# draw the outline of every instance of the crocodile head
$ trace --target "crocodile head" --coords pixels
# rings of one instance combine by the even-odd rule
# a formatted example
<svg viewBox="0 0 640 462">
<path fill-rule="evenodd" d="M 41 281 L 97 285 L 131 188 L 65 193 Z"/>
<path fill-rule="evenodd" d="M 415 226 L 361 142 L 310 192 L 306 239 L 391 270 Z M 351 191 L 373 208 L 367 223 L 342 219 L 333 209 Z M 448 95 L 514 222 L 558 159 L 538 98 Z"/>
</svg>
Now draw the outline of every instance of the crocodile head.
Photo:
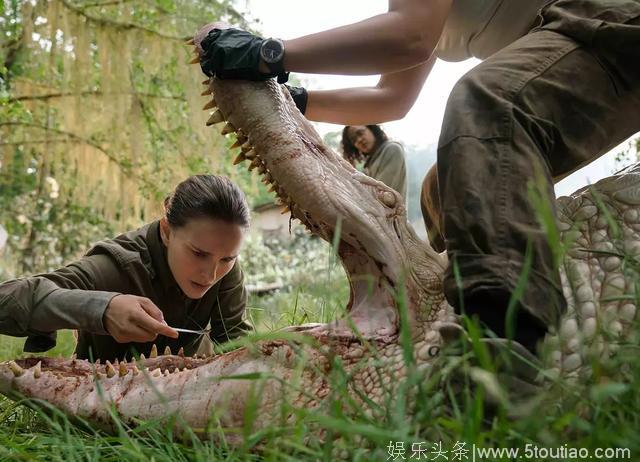
<svg viewBox="0 0 640 462">
<path fill-rule="evenodd" d="M 208 124 L 224 124 L 222 134 L 236 133 L 238 140 L 236 144 L 241 150 L 235 163 L 245 161 L 250 170 L 257 169 L 285 209 L 312 232 L 330 243 L 339 242 L 338 251 L 350 281 L 351 293 L 348 308 L 349 318 L 322 328 L 335 334 L 351 335 L 351 326 L 367 337 L 393 336 L 398 330 L 398 302 L 405 301 L 411 321 L 426 321 L 434 311 L 445 306 L 441 288 L 441 276 L 446 259 L 417 238 L 406 218 L 406 207 L 401 197 L 396 191 L 358 171 L 324 144 L 312 126 L 297 109 L 285 87 L 272 82 L 206 81 L 207 91 L 215 97 L 204 109 L 217 108 L 209 120 Z M 411 322 L 411 326 L 420 327 L 420 322 Z"/>
</svg>

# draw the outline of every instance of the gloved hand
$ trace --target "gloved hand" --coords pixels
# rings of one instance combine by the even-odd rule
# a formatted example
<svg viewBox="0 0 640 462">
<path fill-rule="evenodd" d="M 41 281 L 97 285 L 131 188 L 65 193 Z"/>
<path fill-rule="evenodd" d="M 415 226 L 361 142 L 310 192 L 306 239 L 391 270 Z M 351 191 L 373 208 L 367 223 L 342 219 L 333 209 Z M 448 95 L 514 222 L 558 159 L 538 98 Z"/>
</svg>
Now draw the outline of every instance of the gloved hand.
<svg viewBox="0 0 640 462">
<path fill-rule="evenodd" d="M 306 110 L 308 97 L 308 93 L 306 89 L 302 87 L 291 86 L 289 85 L 285 85 L 297 107 L 304 116 Z"/>
<path fill-rule="evenodd" d="M 263 72 L 259 71 L 260 59 L 260 48 L 264 40 L 246 31 L 229 27 L 223 23 L 212 23 L 202 28 L 194 38 L 194 42 L 200 53 L 200 64 L 203 71 L 209 77 L 215 76 L 221 79 L 232 79 L 262 81 L 277 76 L 276 73 Z"/>
</svg>

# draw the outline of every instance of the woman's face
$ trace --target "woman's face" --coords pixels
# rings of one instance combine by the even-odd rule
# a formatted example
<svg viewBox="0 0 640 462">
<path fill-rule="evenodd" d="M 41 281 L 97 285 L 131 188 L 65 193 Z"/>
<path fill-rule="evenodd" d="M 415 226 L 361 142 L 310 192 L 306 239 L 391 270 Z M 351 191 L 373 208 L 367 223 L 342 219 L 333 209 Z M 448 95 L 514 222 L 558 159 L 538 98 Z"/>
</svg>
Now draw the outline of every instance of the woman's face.
<svg viewBox="0 0 640 462">
<path fill-rule="evenodd" d="M 207 291 L 232 269 L 239 253 L 243 239 L 244 229 L 239 225 L 216 219 L 206 218 L 191 219 L 186 225 L 175 229 L 171 227 L 164 217 L 160 224 L 162 240 L 167 249 L 168 264 L 176 281 L 186 296 L 192 299 L 201 299 Z"/>
<path fill-rule="evenodd" d="M 347 131 L 347 136 L 351 142 L 359 152 L 365 155 L 371 154 L 376 149 L 376 140 L 372 131 L 366 126 L 359 125 L 357 126 L 350 126 Z"/>
</svg>

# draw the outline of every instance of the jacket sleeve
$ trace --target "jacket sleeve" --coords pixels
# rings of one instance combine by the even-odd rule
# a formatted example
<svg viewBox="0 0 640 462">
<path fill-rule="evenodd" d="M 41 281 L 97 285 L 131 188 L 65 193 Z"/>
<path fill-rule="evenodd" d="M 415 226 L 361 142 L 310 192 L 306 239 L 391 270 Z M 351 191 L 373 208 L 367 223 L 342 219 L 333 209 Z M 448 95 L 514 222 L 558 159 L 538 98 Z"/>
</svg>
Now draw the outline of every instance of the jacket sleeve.
<svg viewBox="0 0 640 462">
<path fill-rule="evenodd" d="M 406 201 L 406 171 L 404 149 L 399 143 L 391 142 L 384 148 L 379 161 L 380 168 L 375 173 L 375 178 L 400 193 Z"/>
<path fill-rule="evenodd" d="M 107 334 L 102 323 L 103 314 L 111 299 L 121 292 L 113 290 L 121 285 L 122 275 L 115 262 L 107 255 L 93 255 L 53 272 L 25 278 L 8 281 L 0 285 L 0 334 L 16 336 L 38 336 L 47 335 L 59 329 L 78 329 L 100 334 Z"/>
<path fill-rule="evenodd" d="M 217 300 L 213 309 L 211 319 L 211 324 L 212 330 L 210 336 L 211 340 L 221 343 L 242 335 L 249 331 L 253 330 L 252 326 L 244 319 L 247 300 L 247 292 L 244 283 L 244 275 L 239 262 L 237 260 L 232 270 L 222 279 L 218 294 Z"/>
</svg>

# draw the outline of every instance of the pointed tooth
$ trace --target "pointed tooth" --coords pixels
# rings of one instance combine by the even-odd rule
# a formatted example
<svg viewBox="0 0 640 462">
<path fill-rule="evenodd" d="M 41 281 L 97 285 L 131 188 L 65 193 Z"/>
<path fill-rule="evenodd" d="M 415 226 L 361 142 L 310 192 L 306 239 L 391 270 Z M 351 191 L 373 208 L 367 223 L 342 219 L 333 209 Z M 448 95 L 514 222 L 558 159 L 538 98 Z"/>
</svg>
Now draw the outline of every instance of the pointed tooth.
<svg viewBox="0 0 640 462">
<path fill-rule="evenodd" d="M 73 354 L 72 354 L 70 359 L 73 361 L 77 359 L 77 354 L 75 353 Z"/>
<path fill-rule="evenodd" d="M 24 374 L 24 369 L 20 366 L 14 361 L 9 361 L 8 365 L 15 377 L 19 377 Z"/>
<path fill-rule="evenodd" d="M 163 375 L 165 376 L 169 376 L 170 374 L 169 370 L 167 369 L 166 368 Z"/>
<path fill-rule="evenodd" d="M 262 175 L 266 173 L 267 171 L 266 166 L 263 164 L 261 164 L 258 169 L 258 173 Z"/>
<path fill-rule="evenodd" d="M 184 349 L 185 348 L 181 347 L 180 348 L 177 354 L 178 354 L 179 357 L 184 357 Z"/>
<path fill-rule="evenodd" d="M 247 152 L 253 149 L 252 148 L 252 147 L 248 141 L 243 144 L 242 143 L 241 150 L 243 152 Z"/>
<path fill-rule="evenodd" d="M 213 113 L 207 121 L 206 124 L 208 126 L 220 123 L 224 121 L 224 117 L 221 111 L 217 110 L 217 111 Z"/>
<path fill-rule="evenodd" d="M 248 168 L 249 171 L 251 171 L 260 165 L 261 165 L 261 161 L 258 159 L 254 159 L 251 163 Z"/>
<path fill-rule="evenodd" d="M 257 156 L 257 152 L 256 154 L 255 150 L 252 149 L 244 153 L 245 155 L 248 159 L 255 159 Z"/>
<path fill-rule="evenodd" d="M 194 39 L 193 38 L 188 40 L 185 43 L 188 45 L 195 45 Z"/>
<path fill-rule="evenodd" d="M 242 146 L 243 142 L 242 144 L 238 138 L 237 138 L 235 142 L 234 142 L 230 148 L 230 149 L 234 149 Z"/>
<path fill-rule="evenodd" d="M 163 354 L 166 356 L 171 356 L 172 354 L 171 348 L 167 345 L 164 350 Z"/>
<path fill-rule="evenodd" d="M 215 99 L 212 99 L 212 100 L 205 104 L 205 106 L 203 106 L 203 110 L 206 110 L 211 109 L 217 107 Z"/>
<path fill-rule="evenodd" d="M 208 86 L 201 94 L 201 96 L 213 95 L 213 90 L 211 86 Z"/>
<path fill-rule="evenodd" d="M 204 80 L 200 83 L 203 85 L 209 85 L 210 83 L 210 79 L 208 78 Z"/>
<path fill-rule="evenodd" d="M 272 184 L 267 191 L 271 193 L 277 190 L 277 186 L 276 184 Z"/>
<path fill-rule="evenodd" d="M 157 345 L 155 344 L 153 344 L 150 354 L 150 358 L 157 358 L 158 354 Z"/>
<path fill-rule="evenodd" d="M 115 368 L 116 367 L 119 367 L 119 362 L 118 358 L 116 358 L 113 364 Z"/>
<path fill-rule="evenodd" d="M 40 378 L 41 374 L 41 361 L 37 361 L 39 362 L 32 368 L 34 378 Z"/>
<path fill-rule="evenodd" d="M 106 363 L 106 373 L 108 378 L 115 376 L 116 372 L 116 371 L 112 364 L 107 360 L 105 363 Z"/>
<path fill-rule="evenodd" d="M 132 372 L 134 376 L 138 375 L 140 372 L 137 366 L 134 364 L 132 367 Z"/>
<path fill-rule="evenodd" d="M 290 206 L 284 206 L 282 210 L 281 209 L 281 214 L 283 214 L 290 213 L 291 211 L 289 207 Z"/>
<path fill-rule="evenodd" d="M 94 365 L 95 364 L 97 366 L 101 364 L 100 360 L 101 361 L 99 358 L 95 361 Z"/>
<path fill-rule="evenodd" d="M 236 131 L 236 128 L 229 122 L 225 124 L 225 125 L 221 131 L 222 136 L 223 135 L 226 135 L 230 133 L 232 133 Z"/>
<path fill-rule="evenodd" d="M 123 362 L 119 364 L 119 376 L 122 377 L 126 376 L 128 372 L 128 367 L 127 369 L 126 363 Z"/>
<path fill-rule="evenodd" d="M 267 172 L 264 177 L 264 180 L 265 178 L 267 184 L 271 184 L 273 182 L 273 178 L 270 172 Z"/>
<path fill-rule="evenodd" d="M 247 159 L 245 155 L 242 153 L 241 153 L 234 159 L 233 164 L 234 165 L 236 165 Z"/>
<path fill-rule="evenodd" d="M 154 377 L 158 377 L 162 376 L 162 373 L 158 367 L 151 372 L 151 376 Z"/>
<path fill-rule="evenodd" d="M 199 55 L 195 57 L 188 63 L 191 64 L 195 64 L 200 63 L 200 57 Z"/>
<path fill-rule="evenodd" d="M 142 361 L 146 360 L 146 359 L 145 355 L 141 353 L 140 356 L 140 361 Z"/>
</svg>

